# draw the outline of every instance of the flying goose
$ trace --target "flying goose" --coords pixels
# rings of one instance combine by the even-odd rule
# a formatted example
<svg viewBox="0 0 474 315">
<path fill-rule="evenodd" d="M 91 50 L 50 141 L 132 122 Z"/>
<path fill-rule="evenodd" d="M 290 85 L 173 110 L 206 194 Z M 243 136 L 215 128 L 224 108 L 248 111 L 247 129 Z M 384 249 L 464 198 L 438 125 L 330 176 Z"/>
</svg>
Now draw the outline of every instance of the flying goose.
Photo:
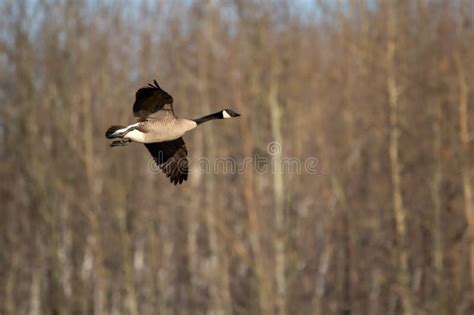
<svg viewBox="0 0 474 315">
<path fill-rule="evenodd" d="M 119 146 L 124 146 L 133 141 L 136 142 L 144 143 L 146 147 L 162 171 L 169 177 L 171 182 L 175 184 L 180 184 L 188 178 L 188 167 L 187 150 L 184 141 L 182 137 L 185 133 L 210 120 L 231 118 L 240 116 L 241 115 L 229 109 L 225 109 L 215 113 L 195 119 L 188 119 L 178 118 L 173 111 L 173 97 L 159 87 L 155 79 L 153 84 L 148 84 L 148 86 L 141 88 L 137 91 L 133 109 L 134 116 L 137 117 L 137 122 L 127 126 L 114 125 L 108 128 L 105 134 L 106 138 L 111 139 L 116 139 L 111 144 L 112 147 Z"/>
</svg>

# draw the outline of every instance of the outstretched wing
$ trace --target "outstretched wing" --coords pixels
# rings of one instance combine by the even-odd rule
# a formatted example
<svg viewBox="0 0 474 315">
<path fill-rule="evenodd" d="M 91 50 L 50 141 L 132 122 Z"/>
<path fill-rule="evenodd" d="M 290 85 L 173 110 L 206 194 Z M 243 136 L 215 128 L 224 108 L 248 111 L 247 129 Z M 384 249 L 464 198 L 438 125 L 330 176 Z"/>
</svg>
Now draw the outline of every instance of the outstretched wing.
<svg viewBox="0 0 474 315">
<path fill-rule="evenodd" d="M 172 111 L 173 97 L 163 90 L 160 87 L 154 79 L 154 84 L 150 84 L 146 87 L 139 89 L 136 93 L 136 97 L 135 101 L 133 105 L 133 112 L 136 117 L 144 118 L 160 110 L 164 109 L 166 104 L 167 109 Z"/>
<path fill-rule="evenodd" d="M 178 183 L 180 184 L 188 178 L 188 166 L 187 151 L 185 143 L 182 138 L 178 138 L 178 139 L 170 141 L 154 143 L 145 143 L 145 145 L 159 167 L 170 179 L 170 181 L 176 185 Z"/>
</svg>

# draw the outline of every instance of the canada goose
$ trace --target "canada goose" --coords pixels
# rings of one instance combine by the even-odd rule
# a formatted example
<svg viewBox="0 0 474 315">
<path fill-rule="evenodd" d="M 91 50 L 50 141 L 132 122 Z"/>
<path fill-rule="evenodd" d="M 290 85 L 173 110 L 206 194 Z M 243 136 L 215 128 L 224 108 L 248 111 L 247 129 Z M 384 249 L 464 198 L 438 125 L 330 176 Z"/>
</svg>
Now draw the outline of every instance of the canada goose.
<svg viewBox="0 0 474 315">
<path fill-rule="evenodd" d="M 105 134 L 106 138 L 111 139 L 119 138 L 111 143 L 111 147 L 120 146 L 124 146 L 133 141 L 137 142 L 144 143 L 146 147 L 162 171 L 169 177 L 171 182 L 175 184 L 180 184 L 188 178 L 188 167 L 187 150 L 184 141 L 182 137 L 185 133 L 210 120 L 231 118 L 240 116 L 241 115 L 229 109 L 225 109 L 215 113 L 195 119 L 185 119 L 176 117 L 173 110 L 173 97 L 160 88 L 160 87 L 154 79 L 154 84 L 148 84 L 148 86 L 141 88 L 137 91 L 133 109 L 134 116 L 137 117 L 137 122 L 127 126 L 121 126 L 115 125 L 108 128 Z"/>
</svg>

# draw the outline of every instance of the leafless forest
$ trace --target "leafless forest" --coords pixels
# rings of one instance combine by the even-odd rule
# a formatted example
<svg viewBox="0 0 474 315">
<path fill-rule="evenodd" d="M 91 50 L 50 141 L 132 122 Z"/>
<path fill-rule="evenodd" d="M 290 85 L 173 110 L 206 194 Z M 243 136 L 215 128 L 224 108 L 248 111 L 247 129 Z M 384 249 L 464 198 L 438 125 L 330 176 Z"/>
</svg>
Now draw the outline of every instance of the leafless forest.
<svg viewBox="0 0 474 315">
<path fill-rule="evenodd" d="M 131 1 L 1 0 L 0 7 L 0 314 L 252 314 L 471 315 L 474 311 L 474 2 L 470 0 L 324 0 Z M 131 108 L 136 90 L 154 79 L 174 97 L 175 112 L 182 117 L 196 117 L 228 107 L 242 114 L 239 119 L 207 124 L 185 136 L 191 160 L 190 180 L 181 186 L 170 185 L 165 176 L 150 171 L 150 158 L 143 145 L 133 144 L 123 148 L 110 148 L 103 134 L 112 123 L 133 123 Z M 249 166 L 243 173 L 224 170 L 200 172 L 195 160 L 232 158 L 238 166 L 258 155 L 277 166 L 265 172 Z M 318 160 L 316 172 L 288 170 L 283 163 L 287 158 L 301 162 L 311 158 Z M 281 150 L 268 152 L 269 142 L 281 144 Z"/>
</svg>

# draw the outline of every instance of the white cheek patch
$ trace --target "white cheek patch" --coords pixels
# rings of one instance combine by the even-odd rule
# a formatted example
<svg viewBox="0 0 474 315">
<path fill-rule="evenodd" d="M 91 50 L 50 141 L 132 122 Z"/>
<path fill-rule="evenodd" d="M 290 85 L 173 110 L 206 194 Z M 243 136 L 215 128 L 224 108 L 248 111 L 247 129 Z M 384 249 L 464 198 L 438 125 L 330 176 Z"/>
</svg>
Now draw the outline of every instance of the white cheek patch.
<svg viewBox="0 0 474 315">
<path fill-rule="evenodd" d="M 233 118 L 226 112 L 228 111 L 224 110 L 221 112 L 223 113 L 223 117 L 224 119 L 229 118 Z"/>
</svg>

